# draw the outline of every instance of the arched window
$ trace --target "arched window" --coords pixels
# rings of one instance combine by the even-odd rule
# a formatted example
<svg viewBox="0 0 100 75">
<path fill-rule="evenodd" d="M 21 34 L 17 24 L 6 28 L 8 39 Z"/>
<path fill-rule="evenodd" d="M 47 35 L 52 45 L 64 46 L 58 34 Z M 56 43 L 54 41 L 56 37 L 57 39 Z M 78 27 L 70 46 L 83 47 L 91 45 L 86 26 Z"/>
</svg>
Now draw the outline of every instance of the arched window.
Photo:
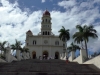
<svg viewBox="0 0 100 75">
<path fill-rule="evenodd" d="M 28 42 L 27 45 L 28 47 Z"/>
<path fill-rule="evenodd" d="M 47 35 L 47 31 L 45 31 L 45 35 Z"/>
<path fill-rule="evenodd" d="M 48 34 L 49 36 L 49 31 Z"/>
<path fill-rule="evenodd" d="M 36 45 L 36 40 L 33 40 L 33 45 Z"/>
<path fill-rule="evenodd" d="M 44 19 L 43 22 L 44 24 Z"/>
<path fill-rule="evenodd" d="M 44 36 L 44 31 L 43 34 Z"/>
<path fill-rule="evenodd" d="M 55 41 L 55 45 L 59 45 L 59 41 Z"/>
<path fill-rule="evenodd" d="M 50 23 L 50 19 L 48 22 Z"/>
<path fill-rule="evenodd" d="M 65 44 L 63 44 L 63 47 L 65 47 Z"/>
<path fill-rule="evenodd" d="M 46 21 L 47 23 L 47 18 Z"/>
</svg>

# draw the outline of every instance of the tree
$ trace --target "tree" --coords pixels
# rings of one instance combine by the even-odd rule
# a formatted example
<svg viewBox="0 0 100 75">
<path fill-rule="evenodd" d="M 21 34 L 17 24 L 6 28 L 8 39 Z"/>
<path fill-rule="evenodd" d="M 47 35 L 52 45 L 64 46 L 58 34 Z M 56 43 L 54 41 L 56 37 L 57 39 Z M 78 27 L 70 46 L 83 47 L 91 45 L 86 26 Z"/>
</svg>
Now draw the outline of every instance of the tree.
<svg viewBox="0 0 100 75">
<path fill-rule="evenodd" d="M 22 49 L 21 47 L 21 52 L 29 52 L 29 49 L 25 47 L 23 47 Z"/>
<path fill-rule="evenodd" d="M 74 41 L 75 43 L 76 41 L 79 45 L 81 42 L 81 46 L 83 49 L 83 42 L 82 44 L 83 40 L 83 33 L 84 35 L 82 26 L 78 25 L 76 27 L 77 30 L 78 28 L 79 32 L 77 32 L 73 35 Z"/>
<path fill-rule="evenodd" d="M 16 50 L 21 50 L 21 45 L 22 45 L 20 41 L 15 40 L 16 42 L 16 43 L 11 45 L 11 49 Z"/>
<path fill-rule="evenodd" d="M 2 53 L 3 50 L 5 55 L 6 50 L 5 46 L 7 43 L 7 41 L 3 41 L 5 42 L 0 42 L 0 47 L 1 53 Z M 1 54 L 1 55 L 2 55 L 2 54 Z"/>
<path fill-rule="evenodd" d="M 83 28 L 81 25 L 77 25 L 76 28 L 77 30 L 78 28 L 79 32 L 76 32 L 73 36 L 75 42 L 80 43 L 81 41 L 81 44 L 84 40 L 85 46 L 87 57 L 88 59 L 88 53 L 87 46 L 87 42 L 88 42 L 90 37 L 95 38 L 97 38 L 98 37 L 96 33 L 98 32 L 94 29 L 93 25 L 87 26 L 88 25 L 84 25 Z"/>
<path fill-rule="evenodd" d="M 16 48 L 15 44 L 12 44 L 11 47 L 12 50 L 13 48 L 13 51 L 17 49 Z"/>
<path fill-rule="evenodd" d="M 25 52 L 29 52 L 29 49 L 27 48 L 25 48 Z"/>
<path fill-rule="evenodd" d="M 69 54 L 71 51 L 77 51 L 75 50 L 79 49 L 81 48 L 77 45 L 76 45 L 72 42 L 68 48 L 67 49 Z"/>
<path fill-rule="evenodd" d="M 66 30 L 63 25 L 62 28 L 57 32 L 61 33 L 59 35 L 60 40 L 64 41 L 63 42 L 63 45 L 66 51 L 67 44 L 66 43 L 70 38 L 70 36 L 69 29 Z"/>
</svg>

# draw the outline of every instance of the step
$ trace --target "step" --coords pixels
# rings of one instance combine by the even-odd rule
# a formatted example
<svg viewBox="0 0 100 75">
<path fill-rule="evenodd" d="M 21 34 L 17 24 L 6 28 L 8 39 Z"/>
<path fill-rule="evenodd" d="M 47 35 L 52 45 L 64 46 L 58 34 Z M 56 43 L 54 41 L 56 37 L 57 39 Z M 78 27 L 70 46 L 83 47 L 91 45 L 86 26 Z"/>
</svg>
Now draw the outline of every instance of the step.
<svg viewBox="0 0 100 75">
<path fill-rule="evenodd" d="M 80 74 L 89 73 L 87 74 L 93 73 L 91 74 L 95 73 L 99 73 L 98 72 L 92 69 L 87 65 L 86 64 L 82 65 L 84 64 L 79 64 L 75 62 L 66 63 L 65 61 L 59 60 L 42 60 L 36 59 L 32 60 L 33 59 L 29 60 L 26 60 L 18 61 L 10 63 L 0 63 L 0 72 L 3 73 L 5 72 L 6 74 L 6 72 L 10 74 L 10 73 L 14 73 L 14 74 L 18 72 L 19 72 L 20 75 L 21 75 L 22 72 L 22 75 L 25 71 L 28 75 L 28 73 L 33 73 L 36 75 L 38 74 L 35 74 L 36 73 L 41 72 L 42 75 L 42 71 L 44 73 L 46 74 L 47 72 L 48 74 L 49 75 L 52 73 L 55 75 L 55 73 L 59 73 L 58 72 L 60 73 L 58 75 L 62 74 L 61 73 L 65 74 L 64 73 L 66 74 L 71 73 L 69 74 L 73 73 L 71 72 L 79 74 L 80 72 Z"/>
<path fill-rule="evenodd" d="M 3 72 L 1 73 L 0 71 L 0 75 L 100 75 L 100 73 L 73 73 L 63 72 L 65 73 L 57 72 L 53 72 L 55 73 L 49 72 Z"/>
</svg>

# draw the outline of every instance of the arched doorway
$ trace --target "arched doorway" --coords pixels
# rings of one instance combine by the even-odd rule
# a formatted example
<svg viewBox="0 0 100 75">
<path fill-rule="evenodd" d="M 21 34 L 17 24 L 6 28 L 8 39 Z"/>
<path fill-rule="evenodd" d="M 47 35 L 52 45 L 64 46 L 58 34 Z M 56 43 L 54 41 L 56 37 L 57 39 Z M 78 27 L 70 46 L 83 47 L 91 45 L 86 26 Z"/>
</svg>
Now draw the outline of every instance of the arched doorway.
<svg viewBox="0 0 100 75">
<path fill-rule="evenodd" d="M 59 59 L 59 52 L 55 52 L 55 59 Z"/>
<path fill-rule="evenodd" d="M 43 60 L 44 58 L 47 59 L 48 55 L 48 51 L 43 51 Z"/>
<path fill-rule="evenodd" d="M 36 52 L 34 51 L 33 50 L 32 55 L 33 59 L 36 59 Z"/>
</svg>

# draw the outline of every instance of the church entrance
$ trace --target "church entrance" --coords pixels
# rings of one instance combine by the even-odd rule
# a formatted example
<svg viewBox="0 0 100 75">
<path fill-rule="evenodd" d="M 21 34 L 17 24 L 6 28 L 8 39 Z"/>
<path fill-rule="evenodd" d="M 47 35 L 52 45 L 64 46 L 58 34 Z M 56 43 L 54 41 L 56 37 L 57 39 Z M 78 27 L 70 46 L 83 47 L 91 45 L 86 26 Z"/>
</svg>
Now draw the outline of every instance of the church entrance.
<svg viewBox="0 0 100 75">
<path fill-rule="evenodd" d="M 48 55 L 48 52 L 47 51 L 43 51 L 43 59 L 47 59 Z"/>
<path fill-rule="evenodd" d="M 34 50 L 32 53 L 33 59 L 36 59 L 36 52 Z"/>
<path fill-rule="evenodd" d="M 59 52 L 55 52 L 55 59 L 59 59 Z"/>
</svg>

